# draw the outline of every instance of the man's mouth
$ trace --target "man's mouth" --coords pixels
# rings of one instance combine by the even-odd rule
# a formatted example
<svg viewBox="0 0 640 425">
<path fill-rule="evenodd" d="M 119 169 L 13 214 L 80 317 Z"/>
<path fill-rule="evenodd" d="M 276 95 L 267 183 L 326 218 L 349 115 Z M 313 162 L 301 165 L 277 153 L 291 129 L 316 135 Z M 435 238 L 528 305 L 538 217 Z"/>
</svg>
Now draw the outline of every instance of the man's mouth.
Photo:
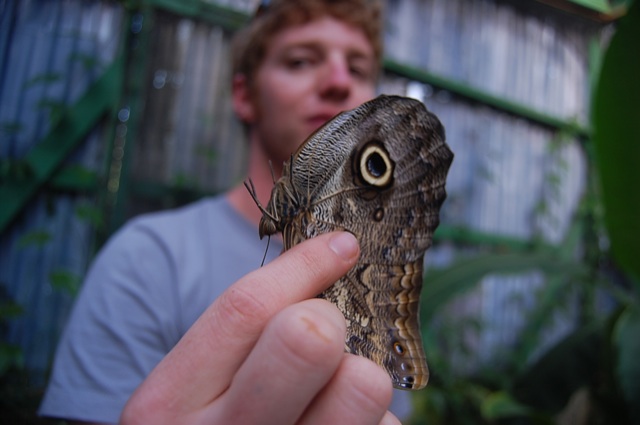
<svg viewBox="0 0 640 425">
<path fill-rule="evenodd" d="M 315 129 L 319 128 L 335 116 L 335 114 L 319 114 L 311 117 L 307 120 L 311 126 Z"/>
</svg>

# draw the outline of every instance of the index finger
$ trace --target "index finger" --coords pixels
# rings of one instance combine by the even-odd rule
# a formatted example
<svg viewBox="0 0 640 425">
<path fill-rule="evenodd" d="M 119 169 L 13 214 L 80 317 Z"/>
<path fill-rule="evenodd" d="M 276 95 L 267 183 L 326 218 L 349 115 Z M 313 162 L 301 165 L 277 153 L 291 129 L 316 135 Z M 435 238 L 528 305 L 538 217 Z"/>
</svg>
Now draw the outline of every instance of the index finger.
<svg viewBox="0 0 640 425">
<path fill-rule="evenodd" d="M 287 306 L 315 296 L 331 285 L 355 265 L 359 251 L 355 237 L 348 232 L 336 232 L 319 236 L 295 246 L 267 265 L 245 276 L 228 288 L 199 318 L 174 348 L 152 372 L 136 393 L 142 393 L 140 389 L 151 386 L 150 391 L 145 391 L 145 396 L 152 395 L 151 405 L 164 406 L 175 405 L 185 412 L 191 412 L 202 407 L 213 400 L 228 387 L 234 375 L 250 352 L 268 321 L 278 312 Z"/>
</svg>

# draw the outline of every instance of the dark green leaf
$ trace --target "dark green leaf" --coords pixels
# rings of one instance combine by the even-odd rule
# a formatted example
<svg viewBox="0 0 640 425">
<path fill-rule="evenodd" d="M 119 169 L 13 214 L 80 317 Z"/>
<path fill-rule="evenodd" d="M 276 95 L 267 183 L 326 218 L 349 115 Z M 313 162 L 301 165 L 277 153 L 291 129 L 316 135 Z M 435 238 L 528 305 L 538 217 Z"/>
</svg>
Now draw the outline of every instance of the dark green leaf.
<svg viewBox="0 0 640 425">
<path fill-rule="evenodd" d="M 540 252 L 524 253 L 493 253 L 477 255 L 471 258 L 459 260 L 449 267 L 441 269 L 431 269 L 426 272 L 421 298 L 421 319 L 423 323 L 428 323 L 439 309 L 456 297 L 470 290 L 484 277 L 489 274 L 515 274 L 536 270 L 551 274 L 561 273 L 567 276 L 584 272 L 584 265 L 573 261 L 565 260 L 553 250 L 541 250 Z"/>
<path fill-rule="evenodd" d="M 90 71 L 94 69 L 100 63 L 99 59 L 96 55 L 83 53 L 75 53 L 69 56 L 69 61 L 79 61 L 84 67 L 86 71 Z"/>
<path fill-rule="evenodd" d="M 635 277 L 638 291 L 640 291 L 640 262 L 637 257 L 640 252 L 640 191 L 637 186 L 640 181 L 640 67 L 640 55 L 638 45 L 640 38 L 640 1 L 636 1 L 630 7 L 628 14 L 620 20 L 617 30 L 604 57 L 598 85 L 594 94 L 593 120 L 596 161 L 602 189 L 605 212 L 605 222 L 610 238 L 612 252 L 617 261 L 624 269 Z"/>
<path fill-rule="evenodd" d="M 24 364 L 24 360 L 22 351 L 20 347 L 2 342 L 0 342 L 0 376 L 4 375 L 8 369 L 13 366 L 22 367 Z"/>
<path fill-rule="evenodd" d="M 617 377 L 629 407 L 633 423 L 640 423 L 640 309 L 636 306 L 628 306 L 617 321 L 614 331 L 613 340 L 618 355 L 617 368 Z"/>
<path fill-rule="evenodd" d="M 196 146 L 195 150 L 195 154 L 202 158 L 211 164 L 214 164 L 218 157 L 217 151 L 214 147 L 208 146 L 204 144 L 201 144 Z"/>
<path fill-rule="evenodd" d="M 506 391 L 498 391 L 490 394 L 484 399 L 481 405 L 481 409 L 482 415 L 485 419 L 492 420 L 511 417 L 521 416 L 525 416 L 530 413 L 530 409 L 511 397 Z"/>
<path fill-rule="evenodd" d="M 512 392 L 518 400 L 530 406 L 547 412 L 556 413 L 564 407 L 573 393 L 580 388 L 591 385 L 599 376 L 602 362 L 601 356 L 603 339 L 601 326 L 594 324 L 577 330 L 547 352 L 536 363 L 515 379 Z"/>
<path fill-rule="evenodd" d="M 5 302 L 0 305 L 0 320 L 14 318 L 20 316 L 24 311 L 23 307 L 16 303 L 12 302 Z"/>
<path fill-rule="evenodd" d="M 0 158 L 0 184 L 6 182 L 23 183 L 33 178 L 34 174 L 34 170 L 28 162 L 20 159 L 12 159 Z"/>
<path fill-rule="evenodd" d="M 101 228 L 104 224 L 104 215 L 103 211 L 99 208 L 93 205 L 87 204 L 82 204 L 77 207 L 75 212 L 78 217 L 79 218 L 86 221 L 90 223 L 97 228 Z"/>
<path fill-rule="evenodd" d="M 564 276 L 559 276 L 548 279 L 544 287 L 536 297 L 536 302 L 534 307 L 527 315 L 526 320 L 518 338 L 518 342 L 515 346 L 512 352 L 511 358 L 517 370 L 527 367 L 527 362 L 530 358 L 531 354 L 547 335 L 548 327 L 558 317 L 552 313 L 561 309 L 574 304 L 566 298 L 574 296 L 576 292 L 572 290 L 575 284 L 571 279 L 568 279 Z"/>
<path fill-rule="evenodd" d="M 38 108 L 49 109 L 50 116 L 49 118 L 51 122 L 57 122 L 62 116 L 66 108 L 66 106 L 64 102 L 55 99 L 49 98 L 45 98 L 40 100 L 37 104 Z"/>
<path fill-rule="evenodd" d="M 64 270 L 58 270 L 50 273 L 49 277 L 51 285 L 56 289 L 66 292 L 74 296 L 76 295 L 78 291 L 80 286 L 81 280 L 79 276 L 71 272 Z"/>
<path fill-rule="evenodd" d="M 0 124 L 0 132 L 4 133 L 5 135 L 10 136 L 15 135 L 21 132 L 25 127 L 23 123 L 19 121 L 6 121 L 1 123 Z"/>
<path fill-rule="evenodd" d="M 186 174 L 182 173 L 177 173 L 173 178 L 172 185 L 174 189 L 197 188 L 197 182 L 190 176 Z"/>
<path fill-rule="evenodd" d="M 38 84 L 49 84 L 57 82 L 62 80 L 63 78 L 62 74 L 58 73 L 45 73 L 36 76 L 25 82 L 23 87 L 26 89 L 27 88 L 34 86 Z"/>
<path fill-rule="evenodd" d="M 43 246 L 51 240 L 51 235 L 48 231 L 40 230 L 35 230 L 27 233 L 20 237 L 17 243 L 19 248 L 24 248 L 30 246 Z"/>
<path fill-rule="evenodd" d="M 80 165 L 75 164 L 64 167 L 59 170 L 54 177 L 52 185 L 58 188 L 65 188 L 88 191 L 97 189 L 98 183 L 98 176 L 96 172 Z"/>
</svg>

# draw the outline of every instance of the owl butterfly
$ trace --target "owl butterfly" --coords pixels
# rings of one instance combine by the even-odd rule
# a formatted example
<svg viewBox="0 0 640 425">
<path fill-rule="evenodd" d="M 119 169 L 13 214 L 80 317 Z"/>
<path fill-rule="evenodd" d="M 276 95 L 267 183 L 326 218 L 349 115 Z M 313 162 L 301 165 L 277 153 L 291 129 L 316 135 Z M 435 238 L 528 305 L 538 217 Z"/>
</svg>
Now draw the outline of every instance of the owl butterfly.
<svg viewBox="0 0 640 425">
<path fill-rule="evenodd" d="M 429 374 L 420 334 L 418 314 L 425 251 L 431 246 L 433 233 L 439 222 L 439 210 L 446 196 L 445 179 L 454 155 L 446 145 L 443 126 L 435 115 L 429 112 L 421 102 L 407 98 L 383 95 L 352 110 L 339 114 L 309 137 L 284 165 L 282 177 L 276 182 L 266 209 L 258 205 L 263 214 L 259 227 L 260 237 L 282 232 L 285 250 L 305 240 L 326 232 L 345 230 L 355 235 L 360 243 L 361 253 L 357 264 L 342 278 L 319 296 L 334 303 L 344 315 L 347 322 L 346 351 L 371 359 L 387 370 L 396 388 L 415 390 L 423 388 L 427 383 Z M 256 202 L 255 189 L 247 186 Z"/>
</svg>

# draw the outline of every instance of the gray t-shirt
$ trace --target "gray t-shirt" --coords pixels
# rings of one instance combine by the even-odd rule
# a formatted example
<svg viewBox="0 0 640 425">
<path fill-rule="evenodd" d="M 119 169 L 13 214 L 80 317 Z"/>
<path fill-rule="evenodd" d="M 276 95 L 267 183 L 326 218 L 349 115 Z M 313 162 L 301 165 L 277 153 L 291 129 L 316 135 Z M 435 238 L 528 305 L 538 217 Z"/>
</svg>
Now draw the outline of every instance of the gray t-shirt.
<svg viewBox="0 0 640 425">
<path fill-rule="evenodd" d="M 200 201 L 179 209 L 150 214 L 132 220 L 113 236 L 98 255 L 89 271 L 57 350 L 52 375 L 39 412 L 42 416 L 116 424 L 127 399 L 155 366 L 173 347 L 202 313 L 224 290 L 241 277 L 260 266 L 266 247 L 266 240 L 260 241 L 256 227 L 236 213 L 223 196 Z M 410 401 L 406 393 L 395 391 L 392 411 L 401 418 L 410 413 Z M 282 244 L 272 239 L 266 262 L 277 256 L 282 250 Z"/>
</svg>

